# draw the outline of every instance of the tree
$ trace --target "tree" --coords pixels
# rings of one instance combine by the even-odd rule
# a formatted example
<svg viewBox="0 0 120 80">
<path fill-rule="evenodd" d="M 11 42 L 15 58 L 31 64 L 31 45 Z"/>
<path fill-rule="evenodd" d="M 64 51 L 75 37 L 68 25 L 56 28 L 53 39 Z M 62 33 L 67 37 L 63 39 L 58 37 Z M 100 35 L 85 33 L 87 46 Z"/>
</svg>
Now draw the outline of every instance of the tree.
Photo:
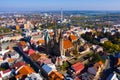
<svg viewBox="0 0 120 80">
<path fill-rule="evenodd" d="M 103 60 L 101 56 L 97 53 L 96 53 L 92 55 L 93 57 L 92 61 L 95 62 L 97 62 Z"/>
<path fill-rule="evenodd" d="M 120 51 L 120 46 L 117 44 L 115 44 L 111 43 L 113 42 L 107 41 L 103 44 L 103 46 L 108 53 L 114 53 Z"/>
<path fill-rule="evenodd" d="M 65 70 L 70 67 L 69 63 L 68 62 L 64 62 L 62 66 L 61 67 L 62 70 Z"/>
<path fill-rule="evenodd" d="M 115 44 L 113 45 L 113 49 L 115 49 L 117 51 L 119 51 L 120 49 L 119 45 Z"/>
<path fill-rule="evenodd" d="M 8 28 L 2 27 L 1 29 L 0 27 L 0 32 L 3 33 L 9 33 L 10 31 L 10 29 Z"/>
<path fill-rule="evenodd" d="M 111 41 L 107 41 L 105 42 L 104 42 L 103 46 L 107 49 L 111 48 L 113 45 Z"/>
</svg>

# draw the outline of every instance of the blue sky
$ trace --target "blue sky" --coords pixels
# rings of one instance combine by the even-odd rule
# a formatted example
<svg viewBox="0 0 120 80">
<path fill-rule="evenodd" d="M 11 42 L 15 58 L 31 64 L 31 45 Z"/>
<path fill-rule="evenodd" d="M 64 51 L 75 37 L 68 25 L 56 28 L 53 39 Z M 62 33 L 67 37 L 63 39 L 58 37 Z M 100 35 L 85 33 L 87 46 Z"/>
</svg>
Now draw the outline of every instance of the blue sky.
<svg viewBox="0 0 120 80">
<path fill-rule="evenodd" d="M 58 9 L 63 8 L 63 10 L 120 10 L 120 0 L 0 0 L 0 10 L 60 10 Z"/>
</svg>

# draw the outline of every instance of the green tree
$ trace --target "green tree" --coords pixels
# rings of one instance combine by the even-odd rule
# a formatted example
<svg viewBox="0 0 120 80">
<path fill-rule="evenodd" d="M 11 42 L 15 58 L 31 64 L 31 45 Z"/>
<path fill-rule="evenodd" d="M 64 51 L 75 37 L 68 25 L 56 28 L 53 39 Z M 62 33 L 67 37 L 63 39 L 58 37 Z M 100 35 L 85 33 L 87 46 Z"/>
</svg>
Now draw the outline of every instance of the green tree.
<svg viewBox="0 0 120 80">
<path fill-rule="evenodd" d="M 9 33 L 10 31 L 10 29 L 8 28 L 2 27 L 1 29 L 0 27 L 0 32 L 3 33 Z"/>
<path fill-rule="evenodd" d="M 113 48 L 114 50 L 119 51 L 120 49 L 119 45 L 115 44 L 114 43 Z"/>
<path fill-rule="evenodd" d="M 113 45 L 111 41 L 107 41 L 105 42 L 104 42 L 103 46 L 107 49 L 111 48 Z"/>
<path fill-rule="evenodd" d="M 62 70 L 66 70 L 69 66 L 70 67 L 69 63 L 68 62 L 64 62 L 62 66 L 60 67 Z"/>
</svg>

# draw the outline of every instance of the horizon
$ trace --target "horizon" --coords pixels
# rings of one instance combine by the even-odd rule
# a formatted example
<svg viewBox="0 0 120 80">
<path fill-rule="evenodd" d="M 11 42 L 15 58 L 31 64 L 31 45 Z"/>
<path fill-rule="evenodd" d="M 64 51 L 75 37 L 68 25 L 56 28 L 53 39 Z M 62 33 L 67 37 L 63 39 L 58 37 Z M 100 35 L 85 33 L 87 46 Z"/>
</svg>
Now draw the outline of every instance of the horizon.
<svg viewBox="0 0 120 80">
<path fill-rule="evenodd" d="M 100 0 L 102 1 L 94 0 L 90 0 L 92 1 L 86 0 L 75 0 L 77 1 L 69 0 L 46 0 L 42 1 L 38 0 L 35 1 L 31 0 L 18 0 L 20 1 L 16 0 L 3 0 L 5 1 L 0 1 L 0 11 L 51 11 L 60 10 L 62 8 L 64 10 L 69 10 L 67 11 L 74 10 L 86 10 L 90 11 L 88 10 L 92 11 L 90 10 L 94 11 L 92 10 L 97 11 L 120 11 L 120 7 L 119 9 L 120 5 L 119 6 L 120 2 L 119 0 L 113 1 L 115 0 L 104 0 L 106 1 Z"/>
<path fill-rule="evenodd" d="M 22 9 L 8 10 L 0 10 L 0 12 L 57 12 L 61 11 L 61 7 L 60 9 L 54 10 L 30 10 L 26 9 L 22 10 Z M 69 10 L 65 9 L 64 11 L 62 8 L 62 11 L 67 12 L 68 11 L 73 12 L 71 11 L 76 11 L 89 12 L 120 12 L 120 10 L 74 10 L 76 9 L 72 10 Z"/>
</svg>

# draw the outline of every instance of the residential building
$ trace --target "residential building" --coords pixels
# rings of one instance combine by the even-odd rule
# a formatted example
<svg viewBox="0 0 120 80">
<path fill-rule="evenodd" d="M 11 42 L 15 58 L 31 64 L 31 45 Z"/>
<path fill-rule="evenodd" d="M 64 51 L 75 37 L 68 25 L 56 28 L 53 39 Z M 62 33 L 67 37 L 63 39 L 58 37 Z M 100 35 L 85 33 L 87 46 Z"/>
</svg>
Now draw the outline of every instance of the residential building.
<svg viewBox="0 0 120 80">
<path fill-rule="evenodd" d="M 68 73 L 74 77 L 79 74 L 81 73 L 81 71 L 85 68 L 84 64 L 80 63 L 82 62 L 78 62 L 74 64 L 73 64 L 69 70 L 68 69 Z"/>
<path fill-rule="evenodd" d="M 33 73 L 34 73 L 34 71 L 31 67 L 27 65 L 24 65 L 22 66 L 16 70 L 16 74 L 18 75 L 15 76 L 17 80 L 24 78 L 24 76 L 27 76 Z"/>
<path fill-rule="evenodd" d="M 33 73 L 31 74 L 24 79 L 26 80 L 43 80 L 43 79 L 40 75 L 39 73 Z"/>
<path fill-rule="evenodd" d="M 53 71 L 57 71 L 55 65 L 53 64 L 44 64 L 42 67 L 43 71 L 42 71 L 45 76 L 47 76 Z"/>
<path fill-rule="evenodd" d="M 102 38 L 101 40 L 100 38 L 100 43 L 103 43 L 109 40 L 106 38 Z"/>
<path fill-rule="evenodd" d="M 64 80 L 64 76 L 57 71 L 53 71 L 48 75 L 49 79 L 50 80 Z"/>
</svg>

